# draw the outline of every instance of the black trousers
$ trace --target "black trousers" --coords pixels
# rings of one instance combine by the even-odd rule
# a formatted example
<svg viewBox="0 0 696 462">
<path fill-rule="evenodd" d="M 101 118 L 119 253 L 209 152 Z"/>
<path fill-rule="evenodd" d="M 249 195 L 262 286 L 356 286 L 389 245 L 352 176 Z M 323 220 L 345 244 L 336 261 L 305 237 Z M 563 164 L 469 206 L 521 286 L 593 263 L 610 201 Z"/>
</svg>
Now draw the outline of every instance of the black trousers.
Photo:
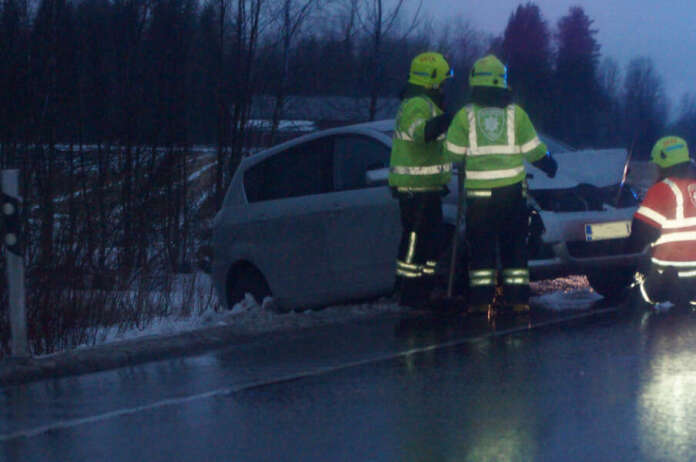
<svg viewBox="0 0 696 462">
<path fill-rule="evenodd" d="M 668 301 L 678 305 L 687 305 L 691 302 L 696 302 L 696 279 L 692 277 L 679 277 L 680 269 L 670 266 L 659 266 L 653 265 L 648 272 L 645 282 L 641 288 L 642 295 L 646 302 L 651 303 L 659 303 Z M 688 271 L 688 269 L 682 269 L 682 271 Z"/>
<path fill-rule="evenodd" d="M 396 192 L 399 201 L 402 230 L 396 265 L 397 281 L 397 290 L 403 303 L 416 305 L 427 298 L 434 284 L 437 262 L 442 244 L 442 225 L 443 221 L 441 201 L 441 194 L 438 190 L 430 192 Z"/>
<path fill-rule="evenodd" d="M 526 187 L 522 182 L 513 185 L 486 190 L 467 190 L 466 230 L 469 252 L 469 269 L 470 303 L 474 305 L 492 303 L 496 286 L 499 280 L 498 263 L 502 268 L 502 278 L 504 302 L 511 304 L 527 304 L 529 296 L 529 279 L 527 241 L 528 229 L 528 221 L 526 199 Z"/>
</svg>

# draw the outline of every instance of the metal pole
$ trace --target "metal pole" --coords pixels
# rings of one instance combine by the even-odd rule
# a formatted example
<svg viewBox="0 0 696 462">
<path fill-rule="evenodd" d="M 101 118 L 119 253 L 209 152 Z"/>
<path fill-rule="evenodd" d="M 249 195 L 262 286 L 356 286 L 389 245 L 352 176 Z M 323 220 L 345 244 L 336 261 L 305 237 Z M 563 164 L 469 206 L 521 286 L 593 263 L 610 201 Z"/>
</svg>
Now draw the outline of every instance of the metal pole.
<svg viewBox="0 0 696 462">
<path fill-rule="evenodd" d="M 463 165 L 460 165 L 457 171 L 457 188 L 458 192 L 457 205 L 457 212 L 456 223 L 452 243 L 452 251 L 450 263 L 450 268 L 448 280 L 447 297 L 451 298 L 453 294 L 454 281 L 456 270 L 459 235 L 459 231 L 463 215 L 463 202 L 464 198 L 463 183 L 461 175 L 464 169 Z"/>
<path fill-rule="evenodd" d="M 11 350 L 14 358 L 29 358 L 27 335 L 25 298 L 23 253 L 19 233 L 19 206 L 22 200 L 19 194 L 19 170 L 13 169 L 11 170 L 2 170 L 0 179 L 3 194 L 2 211 L 5 221 L 5 232 L 3 238 L 3 243 L 6 248 L 6 260 L 9 296 L 11 339 Z"/>
</svg>

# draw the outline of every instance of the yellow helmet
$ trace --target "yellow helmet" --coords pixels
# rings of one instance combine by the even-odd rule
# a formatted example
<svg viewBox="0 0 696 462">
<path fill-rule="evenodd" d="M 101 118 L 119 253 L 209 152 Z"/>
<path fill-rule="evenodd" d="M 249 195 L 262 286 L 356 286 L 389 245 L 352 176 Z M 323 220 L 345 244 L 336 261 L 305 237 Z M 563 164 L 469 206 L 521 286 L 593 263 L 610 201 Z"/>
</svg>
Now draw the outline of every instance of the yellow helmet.
<svg viewBox="0 0 696 462">
<path fill-rule="evenodd" d="M 680 137 L 672 136 L 667 136 L 658 140 L 652 149 L 651 154 L 651 161 L 662 168 L 667 168 L 682 163 L 690 162 L 688 147 L 686 141 Z"/>
<path fill-rule="evenodd" d="M 478 86 L 489 87 L 494 87 L 504 89 L 508 89 L 507 74 L 507 68 L 498 58 L 493 55 L 488 55 L 474 62 L 469 78 L 469 83 L 470 87 Z"/>
<path fill-rule="evenodd" d="M 409 83 L 431 89 L 438 89 L 444 80 L 453 76 L 453 71 L 445 59 L 442 54 L 434 52 L 426 52 L 418 55 L 412 60 L 409 73 Z"/>
</svg>

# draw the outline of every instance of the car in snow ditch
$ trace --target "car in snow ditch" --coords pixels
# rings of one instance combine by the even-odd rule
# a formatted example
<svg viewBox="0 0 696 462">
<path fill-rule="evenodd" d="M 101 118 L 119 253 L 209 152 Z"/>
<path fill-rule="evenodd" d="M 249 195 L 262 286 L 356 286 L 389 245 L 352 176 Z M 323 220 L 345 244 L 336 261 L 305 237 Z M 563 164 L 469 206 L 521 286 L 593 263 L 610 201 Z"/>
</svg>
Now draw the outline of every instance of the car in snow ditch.
<svg viewBox="0 0 696 462">
<path fill-rule="evenodd" d="M 387 181 L 393 119 L 319 131 L 297 138 L 243 159 L 236 171 L 214 223 L 212 275 L 219 297 L 230 307 L 250 292 L 259 301 L 270 294 L 280 309 L 301 309 L 375 297 L 390 293 L 394 283 L 394 267 L 401 230 L 398 203 L 392 196 Z M 532 223 L 529 241 L 531 278 L 538 279 L 585 273 L 593 289 L 604 296 L 613 296 L 629 284 L 637 265 L 646 255 L 625 253 L 623 244 L 630 233 L 631 218 L 638 205 L 636 194 L 628 184 L 621 185 L 627 153 L 625 149 L 589 150 L 576 151 L 552 139 L 540 135 L 559 164 L 558 174 L 552 179 L 528 163 L 528 202 Z M 456 225 L 458 194 L 454 174 L 447 194 L 443 199 L 444 231 L 439 271 L 443 285 L 448 273 L 451 237 Z M 458 288 L 465 291 L 465 246 L 460 246 Z M 465 227 L 463 222 L 459 231 L 462 238 Z"/>
</svg>

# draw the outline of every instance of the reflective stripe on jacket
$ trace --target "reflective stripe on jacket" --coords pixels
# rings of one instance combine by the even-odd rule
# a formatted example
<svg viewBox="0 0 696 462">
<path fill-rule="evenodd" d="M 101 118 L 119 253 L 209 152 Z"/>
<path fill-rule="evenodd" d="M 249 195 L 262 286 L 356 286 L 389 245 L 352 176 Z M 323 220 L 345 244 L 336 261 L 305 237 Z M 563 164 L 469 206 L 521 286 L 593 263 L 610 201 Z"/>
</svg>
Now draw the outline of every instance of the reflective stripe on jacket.
<svg viewBox="0 0 696 462">
<path fill-rule="evenodd" d="M 441 109 L 426 95 L 417 95 L 403 101 L 396 118 L 396 125 L 393 138 L 390 164 L 389 183 L 392 187 L 423 191 L 440 189 L 451 179 L 451 164 L 447 159 L 443 149 L 444 135 L 431 142 L 425 143 L 425 126 L 427 121 L 443 113 Z"/>
<path fill-rule="evenodd" d="M 635 214 L 635 218 L 660 230 L 660 236 L 652 245 L 652 261 L 657 266 L 672 266 L 676 268 L 680 277 L 696 277 L 696 179 L 680 178 L 667 178 L 650 188 L 643 202 Z"/>
<path fill-rule="evenodd" d="M 469 189 L 489 189 L 514 184 L 525 179 L 524 160 L 535 162 L 545 155 L 547 148 L 540 140 L 526 112 L 517 105 L 511 104 L 505 108 L 483 107 L 474 104 L 466 106 L 457 113 L 448 131 L 445 144 L 449 159 L 454 162 L 466 161 L 465 187 Z"/>
</svg>

